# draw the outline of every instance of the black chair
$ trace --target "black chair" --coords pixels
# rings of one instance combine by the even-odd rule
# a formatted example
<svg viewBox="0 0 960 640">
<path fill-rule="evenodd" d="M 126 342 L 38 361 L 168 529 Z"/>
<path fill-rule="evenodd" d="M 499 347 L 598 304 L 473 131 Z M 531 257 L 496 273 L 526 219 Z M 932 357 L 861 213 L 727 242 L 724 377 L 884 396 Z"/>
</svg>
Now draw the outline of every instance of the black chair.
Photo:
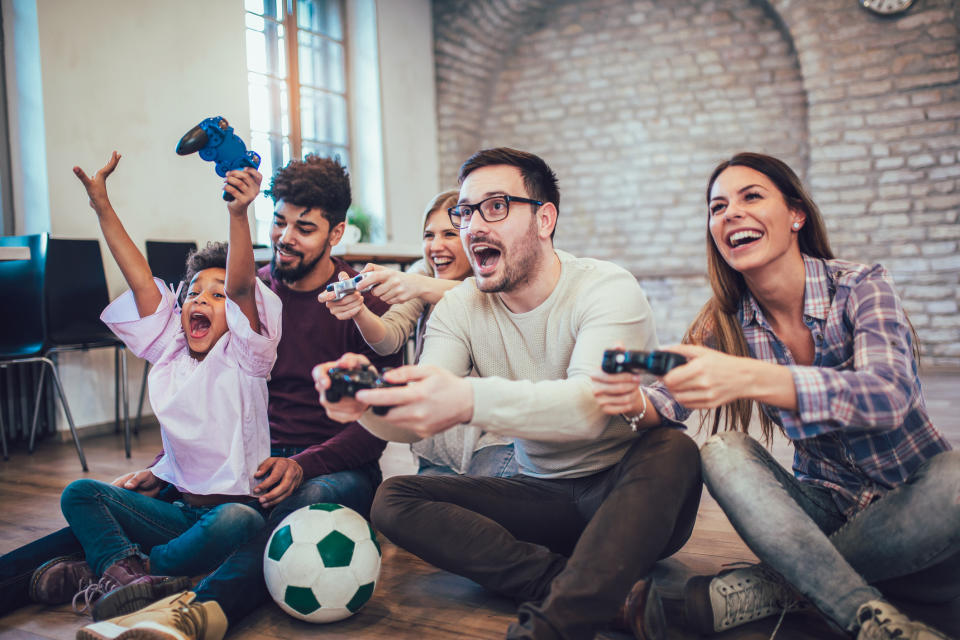
<svg viewBox="0 0 960 640">
<path fill-rule="evenodd" d="M 6 308 L 4 313 L 0 314 L 0 369 L 13 364 L 40 363 L 41 367 L 30 431 L 30 449 L 31 453 L 39 414 L 45 372 L 49 369 L 59 398 L 65 414 L 83 471 L 88 469 L 75 425 L 54 362 L 43 353 L 46 345 L 45 280 L 45 268 L 48 245 L 48 238 L 46 234 L 0 237 L 0 246 L 28 248 L 30 257 L 23 259 L 0 260 L 0 289 Z M 3 411 L 0 411 L 0 437 L 2 441 L 4 459 L 7 459 L 6 429 L 3 423 Z"/>
<path fill-rule="evenodd" d="M 46 343 L 45 354 L 54 358 L 61 352 L 106 348 L 114 348 L 115 398 L 115 420 L 118 430 L 121 424 L 121 407 L 123 414 L 123 426 L 126 457 L 130 457 L 130 426 L 127 393 L 125 346 L 98 317 L 110 301 L 99 240 L 49 238 L 45 274 Z M 31 451 L 33 444 L 33 434 L 31 434 Z"/>
<path fill-rule="evenodd" d="M 152 273 L 156 277 L 164 281 L 168 286 L 176 290 L 184 276 L 186 267 L 186 257 L 198 248 L 196 242 L 185 242 L 146 240 L 146 257 Z M 144 366 L 135 425 L 134 430 L 138 433 L 141 422 L 143 406 L 149 369 L 149 362 L 144 362 Z"/>
</svg>

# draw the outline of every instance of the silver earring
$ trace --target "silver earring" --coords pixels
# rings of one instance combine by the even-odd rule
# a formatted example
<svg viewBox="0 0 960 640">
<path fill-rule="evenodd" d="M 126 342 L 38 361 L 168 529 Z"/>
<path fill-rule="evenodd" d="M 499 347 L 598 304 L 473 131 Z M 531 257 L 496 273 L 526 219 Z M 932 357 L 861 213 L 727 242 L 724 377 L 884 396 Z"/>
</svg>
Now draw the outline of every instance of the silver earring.
<svg viewBox="0 0 960 640">
<path fill-rule="evenodd" d="M 800 223 L 798 222 L 794 222 L 793 225 L 792 224 L 794 230 L 799 230 L 800 226 Z"/>
</svg>

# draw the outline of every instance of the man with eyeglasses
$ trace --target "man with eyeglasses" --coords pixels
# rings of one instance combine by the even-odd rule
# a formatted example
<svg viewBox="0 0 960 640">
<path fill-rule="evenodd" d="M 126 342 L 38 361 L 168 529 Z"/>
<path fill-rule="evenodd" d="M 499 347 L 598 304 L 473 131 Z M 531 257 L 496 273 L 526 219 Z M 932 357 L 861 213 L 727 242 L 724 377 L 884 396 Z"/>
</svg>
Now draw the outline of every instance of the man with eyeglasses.
<svg viewBox="0 0 960 640">
<path fill-rule="evenodd" d="M 676 552 L 691 534 L 700 496 L 699 458 L 696 444 L 675 426 L 676 407 L 667 396 L 649 393 L 650 410 L 640 417 L 606 416 L 596 402 L 590 376 L 598 368 L 603 350 L 619 342 L 647 350 L 657 347 L 651 310 L 636 280 L 628 272 L 608 262 L 577 258 L 552 246 L 560 199 L 555 175 L 541 158 L 521 151 L 501 148 L 479 151 L 460 168 L 460 202 L 449 210 L 450 220 L 459 230 L 475 276 L 446 294 L 429 321 L 420 364 L 387 372 L 386 379 L 407 386 L 364 391 L 333 404 L 321 398 L 331 418 L 348 421 L 357 419 L 376 436 L 408 443 L 463 423 L 514 438 L 521 474 L 510 478 L 404 476 L 388 479 L 377 493 L 372 511 L 373 525 L 395 543 L 436 566 L 467 577 L 520 603 L 517 621 L 508 629 L 507 638 L 589 638 L 619 618 L 641 639 L 663 638 L 662 610 L 646 576 L 656 560 Z M 350 354 L 314 368 L 318 391 L 327 388 L 329 366 L 366 366 L 364 357 Z M 376 405 L 392 407 L 383 418 L 366 409 Z"/>
</svg>

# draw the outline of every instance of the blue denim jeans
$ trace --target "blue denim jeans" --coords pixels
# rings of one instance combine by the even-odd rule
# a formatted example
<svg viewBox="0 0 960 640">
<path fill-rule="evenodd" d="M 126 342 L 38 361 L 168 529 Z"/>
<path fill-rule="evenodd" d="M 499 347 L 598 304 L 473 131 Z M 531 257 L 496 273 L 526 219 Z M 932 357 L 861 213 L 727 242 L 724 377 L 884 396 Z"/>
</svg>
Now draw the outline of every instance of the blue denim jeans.
<svg viewBox="0 0 960 640">
<path fill-rule="evenodd" d="M 0 616 L 29 603 L 28 590 L 31 578 L 35 570 L 44 563 L 56 557 L 82 553 L 82 547 L 70 528 L 66 527 L 37 540 L 13 550 L 0 557 Z"/>
<path fill-rule="evenodd" d="M 484 447 L 474 452 L 469 465 L 464 475 L 488 477 L 510 477 L 519 474 L 518 464 L 515 457 L 514 445 L 512 444 L 492 445 Z M 448 466 L 435 464 L 420 456 L 417 475 L 458 475 L 456 471 Z"/>
<path fill-rule="evenodd" d="M 198 601 L 215 601 L 221 606 L 231 626 L 269 599 L 263 576 L 263 557 L 267 542 L 274 529 L 286 516 L 302 507 L 321 502 L 338 503 L 353 509 L 367 518 L 374 493 L 382 478 L 378 462 L 372 462 L 359 468 L 315 477 L 304 481 L 296 491 L 265 514 L 267 525 L 252 538 L 233 552 L 215 571 L 204 578 L 195 589 Z M 274 451 L 273 455 L 286 452 Z"/>
<path fill-rule="evenodd" d="M 16 609 L 30 602 L 28 590 L 32 575 L 39 566 L 54 558 L 64 556 L 83 555 L 83 548 L 70 527 L 65 527 L 44 537 L 13 550 L 0 557 L 0 615 Z M 169 502 L 179 495 L 171 486 L 158 495 L 158 498 Z"/>
<path fill-rule="evenodd" d="M 773 568 L 841 628 L 852 629 L 859 606 L 884 594 L 928 602 L 945 602 L 960 594 L 960 451 L 944 452 L 927 461 L 904 483 L 847 520 L 826 489 L 801 483 L 783 467 L 758 442 L 740 432 L 729 432 L 710 437 L 701 450 L 704 481 L 744 541 L 764 563 Z"/>
<path fill-rule="evenodd" d="M 96 480 L 80 479 L 67 486 L 61 497 L 61 509 L 73 532 L 83 547 L 91 569 L 98 575 L 115 562 L 132 555 L 148 555 L 151 573 L 158 575 L 193 576 L 215 568 L 234 549 L 248 540 L 265 525 L 264 517 L 252 505 L 234 502 L 205 507 L 190 506 L 179 500 L 168 502 Z"/>
</svg>

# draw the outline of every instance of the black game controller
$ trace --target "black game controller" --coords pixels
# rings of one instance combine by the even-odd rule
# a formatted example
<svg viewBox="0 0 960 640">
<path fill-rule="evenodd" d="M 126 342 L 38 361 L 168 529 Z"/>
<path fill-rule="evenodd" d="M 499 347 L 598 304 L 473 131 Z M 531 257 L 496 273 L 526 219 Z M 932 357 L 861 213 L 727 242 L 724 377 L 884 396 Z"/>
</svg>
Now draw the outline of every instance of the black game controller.
<svg viewBox="0 0 960 640">
<path fill-rule="evenodd" d="M 331 385 L 324 393 L 327 401 L 334 403 L 346 396 L 354 397 L 357 391 L 365 389 L 373 389 L 406 386 L 402 384 L 389 383 L 372 370 L 363 368 L 351 369 L 333 367 L 327 370 Z M 393 407 L 387 406 L 372 406 L 373 412 L 377 415 L 384 415 Z"/>
<path fill-rule="evenodd" d="M 616 349 L 604 351 L 601 367 L 605 373 L 617 373 L 641 371 L 647 371 L 657 376 L 663 376 L 672 369 L 687 362 L 685 357 L 677 353 L 666 351 L 642 351 Z"/>
</svg>

